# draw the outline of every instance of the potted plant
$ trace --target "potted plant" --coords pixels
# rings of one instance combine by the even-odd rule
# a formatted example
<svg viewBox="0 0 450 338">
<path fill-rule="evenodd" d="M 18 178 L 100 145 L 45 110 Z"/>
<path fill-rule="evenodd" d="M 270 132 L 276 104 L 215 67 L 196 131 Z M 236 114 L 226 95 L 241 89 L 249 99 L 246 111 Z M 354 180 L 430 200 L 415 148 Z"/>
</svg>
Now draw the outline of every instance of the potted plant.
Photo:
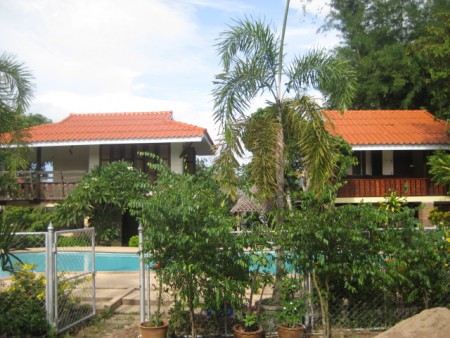
<svg viewBox="0 0 450 338">
<path fill-rule="evenodd" d="M 302 323 L 302 318 L 306 311 L 306 306 L 305 299 L 299 295 L 300 285 L 299 281 L 296 277 L 286 276 L 281 283 L 281 295 L 282 299 L 281 304 L 281 309 L 276 314 L 277 323 L 278 323 L 277 331 L 280 338 L 299 338 L 303 335 L 304 327 Z"/>
<path fill-rule="evenodd" d="M 264 335 L 264 331 L 262 327 L 259 322 L 259 309 L 254 307 L 248 307 L 242 314 L 241 319 L 240 317 L 242 323 L 233 326 L 234 338 L 262 338 Z"/>
<path fill-rule="evenodd" d="M 141 338 L 164 338 L 167 336 L 168 328 L 168 321 L 164 321 L 163 314 L 161 311 L 162 300 L 163 286 L 163 282 L 161 266 L 157 262 L 153 267 L 156 273 L 156 278 L 158 282 L 158 286 L 156 287 L 157 301 L 157 307 L 155 312 L 151 314 L 149 320 L 145 321 L 140 324 Z"/>
<path fill-rule="evenodd" d="M 263 252 L 255 252 L 257 251 L 248 253 L 250 293 L 248 300 L 248 304 L 243 307 L 243 311 L 241 313 L 240 319 L 242 323 L 234 325 L 233 330 L 235 338 L 264 337 L 264 330 L 261 324 L 261 300 L 264 293 L 265 287 L 273 281 L 272 275 L 265 269 L 270 265 L 267 255 Z M 260 290 L 259 300 L 257 300 L 256 305 L 253 305 L 253 295 Z"/>
</svg>

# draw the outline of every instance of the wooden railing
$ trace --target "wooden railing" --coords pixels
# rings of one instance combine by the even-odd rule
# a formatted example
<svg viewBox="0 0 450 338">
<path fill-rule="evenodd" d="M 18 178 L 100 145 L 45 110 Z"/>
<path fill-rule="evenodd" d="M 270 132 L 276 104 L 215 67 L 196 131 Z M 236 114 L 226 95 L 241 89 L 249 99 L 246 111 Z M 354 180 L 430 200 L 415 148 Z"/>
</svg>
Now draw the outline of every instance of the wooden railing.
<svg viewBox="0 0 450 338">
<path fill-rule="evenodd" d="M 8 172 L 0 172 L 1 181 L 0 192 L 0 201 L 57 201 L 63 199 L 74 190 L 86 172 L 87 171 L 18 171 L 14 177 Z"/>
<path fill-rule="evenodd" d="M 429 179 L 425 178 L 348 178 L 344 180 L 347 182 L 338 192 L 338 197 L 384 197 L 392 191 L 396 191 L 397 195 L 412 196 L 443 196 L 447 195 L 447 187 L 442 185 L 438 185 L 434 183 Z"/>
</svg>

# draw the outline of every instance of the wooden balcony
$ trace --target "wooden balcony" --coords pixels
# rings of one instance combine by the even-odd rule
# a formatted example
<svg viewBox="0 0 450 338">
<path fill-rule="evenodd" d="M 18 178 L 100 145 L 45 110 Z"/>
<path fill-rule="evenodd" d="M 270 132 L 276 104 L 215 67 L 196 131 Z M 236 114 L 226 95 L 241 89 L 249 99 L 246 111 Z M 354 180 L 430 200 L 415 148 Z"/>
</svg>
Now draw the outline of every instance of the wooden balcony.
<svg viewBox="0 0 450 338">
<path fill-rule="evenodd" d="M 340 189 L 339 189 L 337 197 L 345 198 L 358 197 L 384 197 L 392 191 L 396 191 L 397 195 L 412 196 L 446 196 L 448 190 L 446 186 L 436 184 L 427 178 L 346 178 L 347 183 Z"/>
<path fill-rule="evenodd" d="M 3 178 L 2 182 L 2 186 L 0 190 L 0 201 L 58 201 L 63 199 L 74 190 L 86 172 L 84 171 L 18 171 L 15 177 L 10 177 L 10 172 L 0 172 L 0 176 Z"/>
</svg>

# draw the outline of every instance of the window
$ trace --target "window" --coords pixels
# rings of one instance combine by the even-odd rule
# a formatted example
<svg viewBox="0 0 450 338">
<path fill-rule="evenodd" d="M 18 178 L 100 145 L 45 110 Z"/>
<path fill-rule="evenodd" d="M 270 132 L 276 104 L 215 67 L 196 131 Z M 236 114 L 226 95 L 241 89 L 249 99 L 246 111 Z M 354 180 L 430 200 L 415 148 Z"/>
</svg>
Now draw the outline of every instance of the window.
<svg viewBox="0 0 450 338">
<path fill-rule="evenodd" d="M 166 163 L 170 166 L 170 143 L 162 143 L 164 144 L 159 144 L 119 145 L 102 145 L 100 148 L 100 164 L 103 165 L 115 161 L 124 160 L 132 163 L 136 168 L 148 173 L 152 178 L 156 178 L 156 173 L 148 167 L 148 163 L 154 160 L 137 155 L 140 152 L 145 152 L 152 153 L 158 156 Z"/>
</svg>

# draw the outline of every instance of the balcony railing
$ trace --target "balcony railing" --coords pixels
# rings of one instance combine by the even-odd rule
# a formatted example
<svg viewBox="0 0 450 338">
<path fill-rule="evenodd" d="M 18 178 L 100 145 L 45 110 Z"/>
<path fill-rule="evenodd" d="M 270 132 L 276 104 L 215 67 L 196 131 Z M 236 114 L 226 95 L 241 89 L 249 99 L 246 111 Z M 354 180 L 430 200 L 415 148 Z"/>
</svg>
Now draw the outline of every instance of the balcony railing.
<svg viewBox="0 0 450 338">
<path fill-rule="evenodd" d="M 414 196 L 447 196 L 447 187 L 433 183 L 430 179 L 424 178 L 346 178 L 347 183 L 338 192 L 338 197 L 384 197 L 392 191 L 396 191 L 397 195 Z"/>
<path fill-rule="evenodd" d="M 9 172 L 3 172 L 0 172 L 1 179 L 0 194 L 0 201 L 57 201 L 63 199 L 74 190 L 87 171 L 19 171 L 13 178 Z"/>
</svg>

